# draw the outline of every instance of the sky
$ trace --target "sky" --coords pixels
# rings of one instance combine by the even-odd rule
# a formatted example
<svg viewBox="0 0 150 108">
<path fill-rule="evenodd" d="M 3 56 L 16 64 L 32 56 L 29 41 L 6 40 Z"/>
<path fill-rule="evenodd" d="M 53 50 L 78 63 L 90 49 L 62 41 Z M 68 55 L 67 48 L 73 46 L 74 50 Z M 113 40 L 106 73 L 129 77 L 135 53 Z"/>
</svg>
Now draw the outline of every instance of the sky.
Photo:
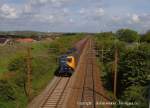
<svg viewBox="0 0 150 108">
<path fill-rule="evenodd" d="M 121 28 L 130 28 L 135 30 L 141 33 L 145 32 L 150 29 L 150 0 L 0 0 L 0 31 L 7 31 L 20 30 L 18 31 L 27 30 L 39 31 L 50 32 L 98 32 L 111 31 L 115 31 Z"/>
</svg>

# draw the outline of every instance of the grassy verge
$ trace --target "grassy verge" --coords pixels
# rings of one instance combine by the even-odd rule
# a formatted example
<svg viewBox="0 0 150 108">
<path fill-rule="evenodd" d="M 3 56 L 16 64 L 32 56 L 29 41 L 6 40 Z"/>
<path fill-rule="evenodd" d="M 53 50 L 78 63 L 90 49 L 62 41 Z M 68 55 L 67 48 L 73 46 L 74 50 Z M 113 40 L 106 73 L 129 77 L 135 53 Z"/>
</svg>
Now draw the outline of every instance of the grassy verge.
<svg viewBox="0 0 150 108">
<path fill-rule="evenodd" d="M 74 44 L 78 41 L 84 37 L 81 36 L 63 36 L 51 42 L 47 41 L 39 42 L 29 44 L 23 43 L 25 44 L 17 44 L 14 46 L 9 46 L 1 47 L 0 50 L 0 101 L 0 107 L 5 108 L 24 108 L 27 106 L 28 102 L 28 95 L 26 94 L 27 90 L 26 86 L 27 78 L 27 61 L 26 63 L 27 57 L 27 47 L 31 47 L 32 48 L 31 52 L 32 60 L 31 58 L 32 64 L 31 62 L 32 76 L 32 94 L 31 96 L 32 98 L 40 93 L 40 91 L 44 89 L 46 85 L 50 82 L 54 75 L 54 73 L 58 66 L 57 61 L 58 56 L 65 53 L 69 48 L 73 47 Z"/>
</svg>

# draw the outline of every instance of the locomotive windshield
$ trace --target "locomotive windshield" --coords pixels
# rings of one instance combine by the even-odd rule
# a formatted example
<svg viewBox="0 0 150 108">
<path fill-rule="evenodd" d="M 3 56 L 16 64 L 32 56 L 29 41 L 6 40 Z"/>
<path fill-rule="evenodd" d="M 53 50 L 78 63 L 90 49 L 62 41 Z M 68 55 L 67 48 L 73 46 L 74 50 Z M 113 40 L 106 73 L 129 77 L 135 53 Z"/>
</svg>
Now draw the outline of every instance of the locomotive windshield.
<svg viewBox="0 0 150 108">
<path fill-rule="evenodd" d="M 66 58 L 60 58 L 61 63 L 62 62 L 66 62 L 67 61 Z"/>
<path fill-rule="evenodd" d="M 64 55 L 65 56 L 61 56 L 59 59 L 60 63 L 65 63 L 67 61 L 67 57 Z"/>
<path fill-rule="evenodd" d="M 68 62 L 72 62 L 72 58 L 68 58 L 67 60 Z"/>
</svg>

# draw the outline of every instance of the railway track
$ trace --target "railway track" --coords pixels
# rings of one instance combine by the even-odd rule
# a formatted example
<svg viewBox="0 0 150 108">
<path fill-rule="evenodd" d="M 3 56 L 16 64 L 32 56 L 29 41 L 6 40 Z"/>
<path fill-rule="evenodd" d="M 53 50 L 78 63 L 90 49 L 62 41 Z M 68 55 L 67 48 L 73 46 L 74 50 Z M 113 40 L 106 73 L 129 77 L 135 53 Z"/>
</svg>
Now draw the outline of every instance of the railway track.
<svg viewBox="0 0 150 108">
<path fill-rule="evenodd" d="M 29 103 L 27 108 L 62 108 L 63 103 L 64 105 L 64 101 L 65 101 L 67 96 L 66 96 L 69 90 L 68 91 L 69 87 L 69 84 L 72 85 L 72 83 L 68 83 L 73 79 L 75 79 L 75 78 L 73 75 L 71 78 L 67 77 L 54 77 L 53 79 L 41 93 L 37 96 Z M 82 54 L 82 51 L 86 45 L 88 40 L 88 38 L 85 38 L 83 39 L 74 45 L 78 50 L 79 52 L 77 53 Z"/>
<path fill-rule="evenodd" d="M 81 55 L 80 60 L 77 67 L 76 72 L 72 75 L 71 79 L 70 77 L 55 77 L 55 79 L 52 83 L 52 84 L 43 95 L 40 96 L 42 97 L 38 102 L 40 103 L 36 105 L 38 106 L 32 107 L 34 106 L 28 107 L 31 108 L 101 108 L 99 107 L 107 108 L 111 108 L 111 106 L 105 105 L 97 105 L 97 102 L 106 102 L 110 101 L 109 98 L 107 98 L 106 94 L 99 76 L 100 73 L 99 66 L 97 66 L 96 61 L 95 55 L 95 51 L 93 51 L 94 47 L 93 46 L 92 40 L 89 39 L 86 44 Z M 34 102 L 37 103 L 37 102 L 38 101 Z"/>
<path fill-rule="evenodd" d="M 46 95 L 43 100 L 44 100 L 40 106 L 40 108 L 62 108 L 62 106 L 66 97 L 69 87 L 69 82 L 71 78 L 72 77 L 58 77 L 51 89 L 49 89 L 49 91 Z M 86 38 L 82 40 L 76 45 L 75 46 L 79 51 L 79 53 L 81 53 L 87 41 L 87 38 Z"/>
<path fill-rule="evenodd" d="M 95 86 L 94 75 L 94 71 L 93 67 L 94 69 L 93 59 L 92 44 L 90 40 L 89 45 L 90 43 L 89 47 L 90 46 L 87 52 L 87 58 L 86 62 L 87 61 L 85 65 L 87 65 L 84 67 L 86 67 L 85 71 L 84 80 L 82 93 L 81 98 L 81 103 L 83 103 L 86 105 L 81 105 L 80 108 L 96 108 L 96 101 Z"/>
<path fill-rule="evenodd" d="M 47 94 L 43 99 L 43 101 L 40 107 L 41 108 L 61 108 L 61 106 L 63 103 L 65 97 L 67 93 L 68 84 L 70 79 L 71 78 L 65 77 L 58 77 L 54 84 Z"/>
<path fill-rule="evenodd" d="M 84 103 L 86 105 L 81 105 L 80 108 L 96 108 L 96 104 L 95 106 L 96 101 L 95 92 L 95 87 L 94 89 L 95 85 L 94 78 L 93 77 L 93 73 L 91 73 L 91 70 L 93 70 L 93 68 L 92 64 L 89 63 L 87 66 L 87 69 L 86 74 L 84 80 L 83 91 L 82 89 L 81 103 Z"/>
<path fill-rule="evenodd" d="M 103 102 L 107 102 L 111 101 L 107 97 L 101 81 L 100 78 L 100 73 L 99 67 L 96 62 L 96 52 L 92 49 L 94 49 L 94 46 L 92 40 L 90 39 L 84 50 L 82 55 L 81 56 L 80 60 L 79 67 L 76 72 L 74 76 L 76 78 L 72 81 L 72 85 L 70 85 L 70 90 L 67 97 L 68 97 L 66 100 L 64 105 L 63 108 L 101 108 L 99 107 L 106 108 L 111 108 L 111 106 L 107 105 L 100 105 L 99 103 Z"/>
</svg>

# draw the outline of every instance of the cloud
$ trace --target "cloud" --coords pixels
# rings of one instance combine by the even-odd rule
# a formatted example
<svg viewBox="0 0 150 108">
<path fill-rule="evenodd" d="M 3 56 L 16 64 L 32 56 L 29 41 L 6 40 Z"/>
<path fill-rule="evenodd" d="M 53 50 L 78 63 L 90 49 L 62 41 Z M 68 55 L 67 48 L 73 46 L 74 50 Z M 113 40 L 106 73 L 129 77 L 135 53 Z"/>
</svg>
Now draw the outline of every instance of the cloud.
<svg viewBox="0 0 150 108">
<path fill-rule="evenodd" d="M 29 13 L 32 12 L 32 5 L 30 4 L 25 4 L 23 10 L 25 13 Z"/>
<path fill-rule="evenodd" d="M 99 7 L 94 7 L 90 8 L 86 8 L 88 9 L 84 8 L 79 9 L 78 14 L 75 15 L 77 16 L 81 19 L 83 24 L 86 24 L 91 22 L 100 21 L 103 16 L 104 18 L 105 13 L 104 9 Z"/>
<path fill-rule="evenodd" d="M 7 30 L 7 28 L 12 29 L 27 29 L 40 30 L 47 31 L 47 30 L 54 31 L 86 31 L 94 31 L 94 32 L 103 30 L 104 31 L 111 30 L 115 30 L 119 28 L 129 27 L 130 28 L 136 29 L 140 31 L 149 29 L 150 27 L 150 16 L 149 12 L 150 8 L 148 4 L 150 1 L 146 0 L 138 2 L 131 2 L 130 5 L 127 1 L 123 0 L 112 0 L 108 1 L 104 0 L 22 0 L 21 2 L 17 0 L 0 0 L 0 29 L 3 30 Z M 140 6 L 141 8 L 137 7 Z"/>
<path fill-rule="evenodd" d="M 74 23 L 74 21 L 71 17 L 69 20 L 70 23 Z"/>
<path fill-rule="evenodd" d="M 14 19 L 18 17 L 18 14 L 16 9 L 12 7 L 11 7 L 7 4 L 3 4 L 0 8 L 0 17 L 11 19 Z"/>
<path fill-rule="evenodd" d="M 42 5 L 40 6 L 45 5 L 49 5 L 57 7 L 60 7 L 65 4 L 71 1 L 72 0 L 30 0 L 30 3 L 33 5 L 39 5 L 37 6 Z"/>
<path fill-rule="evenodd" d="M 97 7 L 92 8 L 94 7 L 90 8 L 87 9 L 83 8 L 82 7 L 79 11 L 79 14 L 87 14 L 93 16 L 91 15 L 98 16 L 103 16 L 105 12 L 103 8 Z"/>
<path fill-rule="evenodd" d="M 95 11 L 95 12 L 97 16 L 101 16 L 104 15 L 104 9 L 102 8 L 97 8 Z"/>
<path fill-rule="evenodd" d="M 121 17 L 117 16 L 112 16 L 112 20 L 116 22 L 119 22 L 121 19 Z"/>
<path fill-rule="evenodd" d="M 133 14 L 131 19 L 133 19 L 131 20 L 135 23 L 139 23 L 141 21 L 138 15 L 137 14 Z"/>
<path fill-rule="evenodd" d="M 81 8 L 79 11 L 80 14 L 84 14 L 86 11 L 86 9 L 85 8 Z"/>
</svg>

